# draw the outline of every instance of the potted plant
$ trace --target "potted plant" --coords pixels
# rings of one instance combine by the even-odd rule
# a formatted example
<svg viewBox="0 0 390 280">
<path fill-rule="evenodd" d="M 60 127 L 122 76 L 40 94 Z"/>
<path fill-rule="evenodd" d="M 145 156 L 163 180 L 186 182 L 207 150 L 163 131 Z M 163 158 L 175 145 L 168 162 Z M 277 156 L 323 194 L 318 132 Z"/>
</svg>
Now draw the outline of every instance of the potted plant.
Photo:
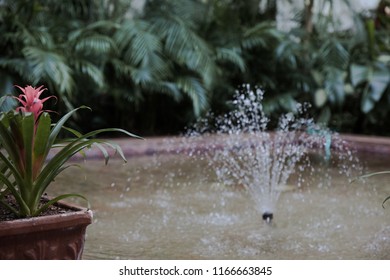
<svg viewBox="0 0 390 280">
<path fill-rule="evenodd" d="M 62 194 L 55 197 L 47 197 L 46 191 L 51 182 L 65 169 L 69 167 L 68 163 L 72 156 L 94 145 L 102 151 L 107 165 L 109 157 L 105 144 L 116 150 L 125 161 L 124 153 L 118 145 L 93 137 L 104 132 L 120 132 L 132 137 L 139 137 L 124 130 L 115 128 L 102 129 L 83 134 L 64 126 L 67 120 L 77 111 L 88 107 L 83 106 L 75 109 L 62 116 L 57 123 L 53 124 L 48 111 L 43 111 L 43 103 L 54 96 L 44 98 L 40 97 L 45 88 L 28 86 L 24 88 L 17 86 L 23 93 L 14 98 L 20 102 L 22 106 L 8 112 L 0 112 L 0 259 L 80 259 L 82 255 L 86 228 L 92 222 L 92 213 L 89 209 L 66 204 L 59 201 L 69 197 L 79 197 L 86 200 L 84 196 L 72 193 Z M 73 136 L 65 139 L 59 139 L 58 134 L 64 129 Z"/>
</svg>

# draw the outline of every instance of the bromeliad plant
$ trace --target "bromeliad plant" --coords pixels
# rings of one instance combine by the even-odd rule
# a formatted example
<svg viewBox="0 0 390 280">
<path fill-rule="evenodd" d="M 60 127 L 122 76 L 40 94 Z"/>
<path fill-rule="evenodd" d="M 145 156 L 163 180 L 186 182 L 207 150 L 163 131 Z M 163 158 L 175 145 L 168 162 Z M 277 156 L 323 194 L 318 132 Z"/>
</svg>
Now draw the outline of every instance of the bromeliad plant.
<svg viewBox="0 0 390 280">
<path fill-rule="evenodd" d="M 87 107 L 83 106 L 75 109 L 66 114 L 57 123 L 52 124 L 51 118 L 48 112 L 43 110 L 43 103 L 54 96 L 41 99 L 40 95 L 46 90 L 42 86 L 35 88 L 31 86 L 22 87 L 16 86 L 24 93 L 14 98 L 20 102 L 21 106 L 9 112 L 1 112 L 0 117 L 0 203 L 20 217 L 30 217 L 40 215 L 52 205 L 60 200 L 73 196 L 87 199 L 79 194 L 63 194 L 46 201 L 42 202 L 42 198 L 49 185 L 62 171 L 68 167 L 67 163 L 72 156 L 95 144 L 102 152 L 107 165 L 109 157 L 105 144 L 116 150 L 126 162 L 124 155 L 120 147 L 116 144 L 92 137 L 104 132 L 120 132 L 132 137 L 139 137 L 123 129 L 111 128 L 97 130 L 83 134 L 64 126 L 67 120 L 77 111 Z M 62 130 L 67 130 L 74 137 L 61 140 L 57 137 Z M 58 149 L 53 156 L 48 157 L 51 149 Z M 11 194 L 16 202 L 12 205 L 8 199 Z"/>
</svg>

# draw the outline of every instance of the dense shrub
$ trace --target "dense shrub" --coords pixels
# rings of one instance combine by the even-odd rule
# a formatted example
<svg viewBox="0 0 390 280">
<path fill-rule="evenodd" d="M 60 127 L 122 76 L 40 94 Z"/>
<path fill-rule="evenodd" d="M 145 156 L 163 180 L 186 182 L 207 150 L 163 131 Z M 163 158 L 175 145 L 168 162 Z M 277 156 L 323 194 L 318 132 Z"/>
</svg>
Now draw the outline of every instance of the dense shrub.
<svg viewBox="0 0 390 280">
<path fill-rule="evenodd" d="M 192 0 L 147 0 L 143 9 L 138 11 L 132 8 L 132 1 L 96 0 L 2 0 L 0 4 L 0 30 L 3 38 L 0 42 L 0 89 L 3 94 L 12 93 L 14 84 L 44 84 L 59 100 L 56 110 L 65 111 L 82 104 L 90 104 L 94 111 L 74 119 L 74 124 L 86 130 L 107 126 L 120 126 L 142 135 L 178 133 L 187 125 L 210 109 L 218 113 L 229 110 L 229 101 L 237 88 L 244 83 L 260 86 L 265 90 L 265 107 L 271 115 L 294 110 L 296 102 L 308 102 L 312 104 L 312 113 L 319 121 L 342 132 L 387 134 L 390 103 L 389 17 L 382 13 L 385 6 L 379 7 L 377 13 L 368 17 L 356 14 L 354 30 L 334 30 L 336 20 L 327 14 L 314 23 L 310 7 L 315 0 L 307 1 L 306 9 L 295 16 L 298 26 L 289 32 L 278 31 L 275 27 L 276 1 L 267 1 L 267 7 L 259 13 L 259 1 L 217 0 L 202 1 Z"/>
</svg>

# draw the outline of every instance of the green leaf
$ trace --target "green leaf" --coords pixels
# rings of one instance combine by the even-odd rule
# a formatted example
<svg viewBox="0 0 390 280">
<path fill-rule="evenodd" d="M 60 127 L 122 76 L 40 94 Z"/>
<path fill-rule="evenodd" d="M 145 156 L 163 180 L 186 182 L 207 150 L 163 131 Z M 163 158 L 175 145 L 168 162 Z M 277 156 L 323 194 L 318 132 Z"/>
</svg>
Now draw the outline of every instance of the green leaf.
<svg viewBox="0 0 390 280">
<path fill-rule="evenodd" d="M 162 81 L 162 82 L 153 83 L 149 84 L 149 86 L 152 90 L 156 92 L 160 92 L 166 94 L 170 96 L 177 102 L 180 102 L 178 101 L 182 100 L 183 96 L 178 87 L 176 83 L 172 82 L 166 82 Z"/>
<path fill-rule="evenodd" d="M 201 112 L 207 107 L 208 103 L 207 98 L 206 91 L 199 80 L 191 77 L 178 77 L 177 80 L 178 87 L 186 94 L 190 97 L 191 100 L 193 105 L 193 109 L 196 116 L 200 116 Z"/>
<path fill-rule="evenodd" d="M 75 136 L 79 138 L 80 137 L 83 135 L 78 131 L 74 129 L 67 127 L 63 126 L 63 129 L 69 132 Z"/>
<path fill-rule="evenodd" d="M 349 58 L 349 53 L 339 40 L 337 40 L 331 37 L 330 39 L 325 41 L 321 48 L 318 51 L 318 55 L 321 60 L 323 65 L 326 67 L 335 67 L 341 69 L 346 69 L 348 65 L 350 57 Z"/>
<path fill-rule="evenodd" d="M 72 75 L 72 71 L 63 55 L 50 51 L 36 47 L 28 46 L 30 47 L 24 47 L 22 51 L 31 69 L 30 74 L 32 79 L 34 83 L 38 83 L 43 80 L 47 80 L 47 82 L 52 82 L 61 93 L 71 93 L 73 89 L 74 85 L 74 81 Z"/>
<path fill-rule="evenodd" d="M 351 67 L 351 81 L 353 86 L 356 86 L 362 83 L 367 81 L 369 76 L 369 67 L 356 64 L 352 64 Z"/>
<path fill-rule="evenodd" d="M 79 37 L 75 45 L 75 48 L 76 52 L 83 52 L 87 54 L 93 54 L 91 55 L 97 54 L 101 56 L 103 55 L 107 55 L 115 49 L 115 44 L 113 40 L 108 36 L 100 34 L 95 34 L 85 35 L 85 33 L 83 37 Z"/>
<path fill-rule="evenodd" d="M 243 48 L 248 49 L 255 48 L 253 47 L 269 48 L 277 41 L 281 41 L 282 37 L 283 37 L 283 33 L 279 31 L 275 28 L 274 24 L 271 24 L 267 21 L 256 24 L 252 27 L 247 29 L 242 36 L 243 36 L 242 44 Z"/>
<path fill-rule="evenodd" d="M 13 81 L 12 76 L 7 74 L 2 71 L 0 71 L 0 93 L 3 94 L 8 94 L 6 95 L 1 97 L 0 106 L 0 112 L 6 112 L 14 108 L 15 104 L 16 104 L 15 99 L 7 95 L 12 92 L 14 86 L 13 85 Z"/>
<path fill-rule="evenodd" d="M 61 150 L 57 152 L 51 160 L 49 160 L 39 175 L 35 183 L 35 197 L 40 197 L 44 192 L 47 187 L 61 171 L 64 164 L 75 154 L 79 152 L 88 147 L 90 147 L 94 144 L 99 143 L 107 144 L 107 141 L 100 139 L 87 139 L 102 133 L 109 132 L 116 132 L 123 133 L 131 137 L 141 138 L 127 131 L 122 129 L 112 128 L 106 128 L 108 129 L 103 129 L 92 131 L 78 138 L 68 139 L 65 146 Z M 119 146 L 117 150 L 124 160 L 126 160 Z M 61 118 L 61 122 L 63 121 Z M 56 126 L 58 126 L 58 122 Z"/>
<path fill-rule="evenodd" d="M 329 101 L 340 106 L 344 103 L 345 98 L 344 85 L 344 77 L 345 72 L 336 68 L 332 67 L 327 67 L 326 70 L 326 78 L 324 83 L 327 94 Z"/>
<path fill-rule="evenodd" d="M 131 77 L 133 81 L 137 84 L 145 84 L 149 82 L 153 81 L 153 78 L 150 68 L 133 68 L 131 72 Z"/>
<path fill-rule="evenodd" d="M 22 160 L 24 165 L 25 171 L 25 180 L 28 180 L 32 187 L 33 160 L 33 146 L 34 136 L 35 122 L 34 115 L 32 114 L 26 114 L 22 119 L 22 128 L 23 146 L 24 158 L 19 159 Z"/>
<path fill-rule="evenodd" d="M 317 107 L 321 107 L 326 103 L 327 99 L 327 94 L 325 90 L 323 89 L 317 89 L 314 95 L 314 100 L 315 104 Z"/>
<path fill-rule="evenodd" d="M 0 174 L 2 174 L 7 178 L 9 179 L 12 174 L 11 170 L 8 167 L 6 163 L 1 160 L 1 157 L 0 160 Z M 1 192 L 4 186 L 4 183 L 0 183 L 0 192 Z M 2 195 L 0 193 L 0 200 Z"/>
<path fill-rule="evenodd" d="M 239 51 L 240 50 L 235 49 L 221 48 L 217 48 L 216 51 L 216 56 L 217 60 L 222 61 L 227 61 L 232 63 L 237 66 L 240 70 L 240 71 L 245 72 L 246 68 L 245 62 Z"/>
<path fill-rule="evenodd" d="M 14 197 L 18 204 L 20 208 L 18 211 L 12 207 L 7 207 L 18 216 L 27 216 L 30 212 L 30 208 L 26 203 L 25 199 L 23 197 L 23 193 L 21 189 L 15 186 L 21 186 L 23 183 L 23 178 L 15 167 L 12 161 L 11 161 L 0 151 L 0 159 L 6 165 L 13 177 L 17 184 L 10 180 L 10 175 L 5 175 L 4 173 L 0 173 L 0 181 L 7 186 L 6 190 L 10 191 Z"/>
<path fill-rule="evenodd" d="M 7 150 L 12 147 L 14 146 L 15 142 L 13 141 L 9 131 L 10 124 L 9 123 L 9 114 L 1 114 L 0 121 L 0 142 L 3 147 Z M 9 156 L 13 156 L 12 154 Z"/>
<path fill-rule="evenodd" d="M 40 170 L 44 162 L 46 156 L 50 150 L 50 146 L 48 146 L 48 142 L 51 129 L 51 119 L 48 113 L 44 113 L 40 116 L 36 130 L 34 144 L 33 158 L 34 160 L 33 164 L 34 178 L 36 174 Z"/>
<path fill-rule="evenodd" d="M 390 72 L 386 69 L 374 69 L 371 76 L 369 81 L 370 85 L 370 95 L 374 101 L 379 101 L 390 82 Z"/>
<path fill-rule="evenodd" d="M 351 182 L 351 183 L 357 180 L 368 178 L 374 176 L 386 174 L 390 174 L 390 171 L 386 170 L 386 171 L 373 172 L 368 174 L 363 175 L 353 179 Z M 386 197 L 384 201 L 382 203 L 382 207 L 385 208 L 384 206 L 387 201 L 390 200 L 390 196 Z"/>
<path fill-rule="evenodd" d="M 387 201 L 390 200 L 390 196 L 389 196 L 383 201 L 382 206 L 384 209 L 385 207 L 384 206 Z"/>
<path fill-rule="evenodd" d="M 350 182 L 353 182 L 360 179 L 364 179 L 374 176 L 386 174 L 390 174 L 390 171 L 378 171 L 380 172 L 375 172 L 369 173 L 355 178 Z"/>
<path fill-rule="evenodd" d="M 111 142 L 105 141 L 101 143 L 110 146 L 114 151 L 120 155 L 120 157 L 125 161 L 123 162 L 127 162 L 127 160 L 121 148 L 118 144 L 113 143 Z M 106 151 L 104 153 L 105 148 L 101 145 L 97 143 L 93 144 L 96 145 L 100 145 L 103 150 L 102 149 L 103 154 L 109 155 L 108 154 Z M 108 157 L 106 160 L 106 165 L 108 162 Z"/>
<path fill-rule="evenodd" d="M 105 84 L 105 78 L 102 69 L 101 69 L 92 63 L 86 60 L 78 59 L 73 62 L 74 66 L 79 72 L 88 77 L 100 88 L 102 88 Z"/>
<path fill-rule="evenodd" d="M 66 114 L 56 123 L 51 131 L 48 142 L 48 146 L 51 147 L 52 147 L 55 142 L 57 137 L 59 133 L 62 129 L 67 120 L 77 111 L 81 109 L 87 109 L 92 110 L 88 107 L 86 106 L 82 106 L 72 110 Z"/>
<path fill-rule="evenodd" d="M 328 124 L 330 119 L 331 119 L 331 111 L 329 107 L 327 106 L 325 106 L 321 111 L 319 116 L 317 120 L 318 123 L 321 124 L 327 125 Z"/>
<path fill-rule="evenodd" d="M 322 85 L 324 81 L 324 77 L 321 71 L 316 70 L 312 70 L 311 73 L 313 78 L 318 85 Z"/>
<path fill-rule="evenodd" d="M 390 82 L 390 71 L 380 65 L 373 66 L 363 67 L 360 66 L 355 69 L 356 75 L 359 81 L 358 85 L 364 82 L 366 83 L 363 92 L 361 100 L 361 110 L 365 113 L 370 112 L 374 107 L 376 102 L 378 102 L 382 97 L 388 86 Z"/>
<path fill-rule="evenodd" d="M 361 101 L 361 108 L 362 112 L 367 113 L 371 111 L 374 108 L 375 104 L 375 103 L 371 97 L 369 91 L 367 90 L 366 89 L 363 93 L 363 95 Z"/>
<path fill-rule="evenodd" d="M 140 32 L 134 35 L 132 42 L 131 47 L 128 51 L 129 60 L 135 65 L 139 64 L 150 56 L 154 53 L 161 52 L 162 46 L 160 40 L 153 34 L 145 32 Z"/>
<path fill-rule="evenodd" d="M 50 206 L 56 203 L 61 200 L 71 197 L 76 197 L 81 198 L 87 202 L 88 204 L 88 208 L 90 208 L 90 206 L 89 202 L 86 197 L 83 196 L 79 194 L 62 194 L 64 195 L 60 195 L 52 199 L 51 199 L 33 213 L 34 216 L 36 216 L 47 210 Z"/>
<path fill-rule="evenodd" d="M 7 156 L 1 152 L 0 153 L 0 159 L 4 164 L 12 175 L 14 179 L 17 183 L 18 184 L 22 183 L 23 179 L 23 178 L 18 169 L 15 165 L 13 161 L 10 159 L 9 154 L 10 154 L 8 151 L 8 156 Z M 1 124 L 0 126 L 0 132 L 1 130 Z M 8 148 L 4 148 L 5 151 Z M 9 177 L 8 175 L 7 178 Z M 3 168 L 5 168 L 4 166 Z M 3 172 L 2 174 L 4 174 Z"/>
<path fill-rule="evenodd" d="M 280 96 L 278 101 L 281 107 L 287 111 L 291 112 L 296 113 L 298 106 L 297 107 L 297 102 L 293 97 L 293 95 L 285 94 L 284 94 Z"/>
</svg>

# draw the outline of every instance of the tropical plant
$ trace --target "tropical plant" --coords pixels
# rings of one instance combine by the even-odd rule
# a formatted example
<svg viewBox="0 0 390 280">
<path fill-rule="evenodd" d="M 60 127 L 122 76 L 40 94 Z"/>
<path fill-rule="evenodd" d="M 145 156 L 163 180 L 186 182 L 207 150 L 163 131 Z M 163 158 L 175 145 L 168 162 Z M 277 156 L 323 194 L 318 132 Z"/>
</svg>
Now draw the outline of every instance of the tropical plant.
<svg viewBox="0 0 390 280">
<path fill-rule="evenodd" d="M 210 45 L 214 47 L 217 60 L 216 63 L 218 67 L 211 96 L 211 109 L 218 111 L 230 109 L 229 102 L 233 97 L 236 91 L 241 85 L 246 83 L 259 86 L 268 89 L 273 82 L 269 69 L 273 69 L 273 51 L 283 38 L 283 34 L 276 29 L 275 22 L 267 19 L 267 17 L 259 13 L 259 1 L 254 0 L 244 1 L 215 0 L 207 2 L 208 8 L 208 16 L 202 24 L 199 33 Z"/>
<path fill-rule="evenodd" d="M 368 132 L 382 133 L 388 124 L 390 92 L 388 77 L 389 69 L 389 19 L 379 7 L 375 15 L 367 17 L 354 11 L 353 1 L 311 0 L 295 15 L 296 27 L 286 32 L 276 29 L 275 19 L 277 8 L 274 0 L 262 1 L 264 9 L 259 12 L 259 0 L 217 0 L 204 1 L 184 0 L 146 0 L 142 9 L 137 12 L 132 8 L 132 1 L 116 0 L 34 0 L 2 0 L 0 4 L 0 30 L 3 36 L 0 45 L 0 91 L 10 94 L 14 84 L 44 84 L 58 99 L 56 110 L 62 113 L 88 102 L 97 114 L 84 116 L 82 111 L 77 111 L 71 121 L 91 129 L 108 126 L 117 126 L 150 133 L 176 133 L 207 110 L 225 111 L 229 109 L 228 103 L 238 86 L 247 83 L 260 86 L 265 90 L 264 109 L 274 114 L 294 110 L 296 103 L 309 102 L 313 104 L 311 114 L 338 131 L 361 133 Z M 339 28 L 339 20 L 332 11 L 337 9 L 336 5 L 344 5 L 355 21 L 353 28 L 345 30 Z M 319 3 L 328 13 L 315 13 L 312 8 Z"/>
<path fill-rule="evenodd" d="M 113 24 L 101 21 L 92 0 L 70 1 L 57 1 L 49 0 L 27 1 L 23 0 L 13 1 L 4 0 L 0 4 L 1 8 L 0 19 L 0 29 L 4 39 L 0 44 L 0 47 L 4 50 L 0 56 L 1 85 L 2 92 L 9 94 L 13 85 L 26 82 L 33 84 L 44 84 L 58 97 L 60 106 L 65 106 L 66 111 L 74 108 L 75 98 L 79 94 L 79 88 L 75 85 L 81 82 L 86 86 L 90 85 L 97 89 L 102 89 L 105 85 L 105 81 L 102 66 L 108 55 L 114 48 L 112 41 L 108 36 L 101 35 L 102 30 L 108 30 Z"/>
<path fill-rule="evenodd" d="M 390 38 L 389 27 L 376 25 L 374 18 L 363 18 L 364 30 L 363 39 L 356 42 L 351 51 L 350 76 L 350 80 L 356 94 L 360 95 L 360 110 L 365 116 L 365 123 L 371 127 L 375 126 L 380 127 L 389 124 L 384 121 L 390 113 L 389 107 L 390 103 L 390 67 L 389 42 Z M 390 24 L 390 17 L 383 18 L 383 24 Z M 378 13 L 377 17 L 381 16 Z"/>
<path fill-rule="evenodd" d="M 274 74 L 274 80 L 281 82 L 275 82 L 278 86 L 270 89 L 273 91 L 280 92 L 279 97 L 283 103 L 291 104 L 293 108 L 297 102 L 309 102 L 314 104 L 317 112 L 320 111 L 319 116 L 319 122 L 329 123 L 331 115 L 331 111 L 338 110 L 344 103 L 346 96 L 345 86 L 348 70 L 349 54 L 345 44 L 348 40 L 345 36 L 345 32 L 337 30 L 336 20 L 331 12 L 327 15 L 321 13 L 317 15 L 317 20 L 314 21 L 313 8 L 315 0 L 306 1 L 303 10 L 295 16 L 297 26 L 292 28 L 276 48 L 274 53 L 275 57 L 276 70 Z M 332 1 L 321 1 L 322 5 L 332 5 Z M 283 106 L 280 101 L 278 106 Z"/>
<path fill-rule="evenodd" d="M 145 111 L 151 112 L 139 120 L 143 123 L 142 127 L 147 127 L 146 120 L 150 125 L 158 119 L 160 128 L 164 121 L 171 123 L 179 123 L 182 127 L 199 116 L 212 106 L 215 100 L 222 103 L 235 91 L 230 79 L 233 73 L 243 73 L 246 69 L 244 60 L 242 56 L 240 44 L 227 42 L 225 35 L 229 35 L 228 28 L 216 24 L 216 17 L 220 16 L 215 8 L 218 2 L 224 7 L 229 6 L 224 1 L 210 1 L 206 2 L 187 0 L 174 1 L 170 0 L 158 1 L 145 1 L 143 12 L 138 18 L 123 18 L 118 21 L 119 27 L 114 31 L 113 39 L 118 47 L 118 56 L 108 62 L 108 69 L 112 69 L 108 75 L 109 82 L 112 86 L 110 91 L 114 93 L 114 102 L 120 109 L 118 115 L 121 116 L 120 110 L 126 110 L 130 107 L 132 112 Z M 215 98 L 216 91 L 225 93 Z M 204 18 L 204 14 L 210 15 Z"/>
<path fill-rule="evenodd" d="M 52 124 L 49 113 L 43 110 L 43 103 L 53 96 L 41 99 L 40 96 L 45 89 L 41 86 L 37 88 L 28 85 L 24 88 L 19 87 L 24 93 L 15 98 L 22 104 L 15 110 L 1 113 L 0 118 L 0 183 L 0 203 L 19 217 L 28 217 L 40 215 L 53 204 L 68 197 L 74 196 L 86 199 L 81 194 L 62 194 L 46 201 L 42 202 L 41 198 L 52 181 L 64 170 L 68 167 L 67 163 L 73 155 L 94 145 L 101 150 L 107 163 L 110 156 L 104 146 L 106 144 L 115 149 L 126 162 L 124 155 L 119 146 L 101 139 L 90 138 L 105 132 L 119 132 L 134 137 L 138 137 L 122 129 L 110 128 L 97 130 L 82 134 L 63 125 L 77 111 L 88 107 L 83 106 L 72 110 L 66 114 L 56 123 Z M 74 136 L 62 140 L 58 138 L 60 131 L 65 129 Z M 9 195 L 16 201 L 15 205 L 9 202 Z M 49 153 L 55 151 L 54 155 L 49 157 Z"/>
<path fill-rule="evenodd" d="M 128 118 L 124 118 L 124 112 L 144 112 L 145 107 L 152 111 L 157 110 L 146 103 L 154 103 L 161 104 L 160 99 L 164 99 L 168 110 L 172 101 L 183 106 L 192 113 L 182 112 L 190 119 L 198 116 L 208 108 L 217 77 L 224 77 L 223 70 L 217 62 L 232 60 L 231 65 L 244 69 L 243 61 L 234 49 L 228 47 L 216 48 L 198 34 L 205 17 L 199 16 L 208 12 L 205 3 L 187 0 L 175 1 L 146 1 L 144 10 L 140 15 L 132 13 L 130 1 L 70 0 L 63 1 L 43 0 L 32 1 L 18 0 L 6 0 L 1 2 L 0 29 L 4 38 L 0 43 L 0 47 L 4 50 L 0 55 L 0 84 L 3 92 L 10 93 L 13 85 L 21 83 L 44 84 L 59 100 L 58 104 L 60 112 L 73 109 L 78 102 L 94 100 L 99 107 L 111 104 L 116 106 L 115 113 L 100 119 L 130 125 Z M 140 118 L 140 122 L 153 122 L 153 113 Z M 161 112 L 164 115 L 176 114 L 174 107 L 170 111 Z M 183 119 L 183 114 L 176 121 Z"/>
<path fill-rule="evenodd" d="M 388 44 L 389 32 L 374 25 L 374 17 L 359 13 L 355 11 L 352 1 L 344 0 L 338 2 L 330 0 L 321 1 L 311 0 L 305 2 L 304 8 L 295 17 L 295 25 L 286 35 L 275 48 L 274 57 L 274 71 L 270 73 L 272 82 L 265 89 L 272 96 L 271 101 L 267 105 L 272 112 L 281 107 L 285 110 L 292 110 L 284 104 L 290 104 L 292 108 L 296 102 L 308 102 L 314 105 L 311 113 L 321 122 L 339 131 L 359 133 L 370 132 L 376 124 L 376 133 L 383 133 L 377 129 L 385 126 L 388 112 L 388 99 L 390 79 L 389 74 Z M 347 29 L 340 24 L 341 20 L 336 15 L 337 5 L 341 5 L 345 9 L 349 11 L 349 15 L 354 22 L 353 26 Z M 317 13 L 312 10 L 316 3 L 319 11 L 330 11 Z"/>
</svg>

